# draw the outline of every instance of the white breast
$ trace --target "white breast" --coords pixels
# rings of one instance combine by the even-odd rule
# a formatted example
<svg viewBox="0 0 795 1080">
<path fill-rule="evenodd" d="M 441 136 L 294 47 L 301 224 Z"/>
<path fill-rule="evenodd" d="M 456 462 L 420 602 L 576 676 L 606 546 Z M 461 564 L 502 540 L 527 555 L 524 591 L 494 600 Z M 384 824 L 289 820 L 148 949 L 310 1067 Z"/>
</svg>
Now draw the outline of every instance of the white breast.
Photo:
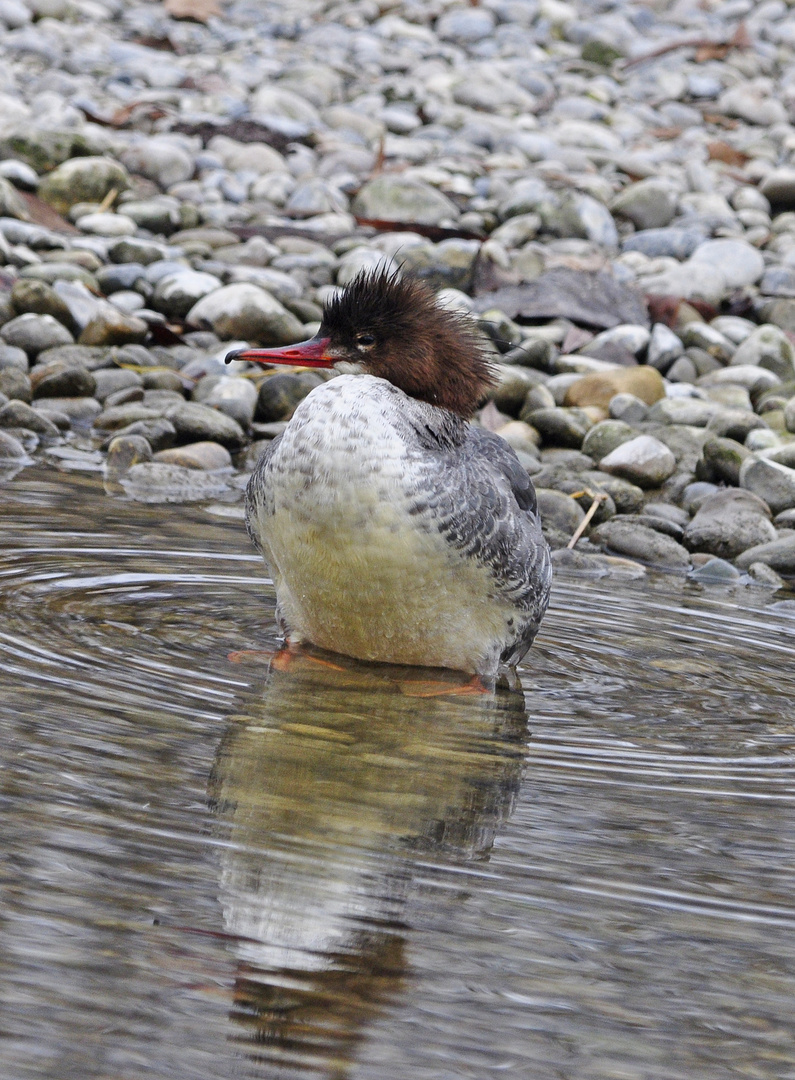
<svg viewBox="0 0 795 1080">
<path fill-rule="evenodd" d="M 480 671 L 496 669 L 500 652 L 511 636 L 505 623 L 514 613 L 509 604 L 495 598 L 494 584 L 487 569 L 451 548 L 428 514 L 410 513 L 422 484 L 428 484 L 428 452 L 406 434 L 399 411 L 402 394 L 382 379 L 348 374 L 315 389 L 299 407 L 272 459 L 267 477 L 272 513 L 260 505 L 253 523 L 274 576 L 279 604 L 293 640 L 304 640 L 363 659 Z"/>
</svg>

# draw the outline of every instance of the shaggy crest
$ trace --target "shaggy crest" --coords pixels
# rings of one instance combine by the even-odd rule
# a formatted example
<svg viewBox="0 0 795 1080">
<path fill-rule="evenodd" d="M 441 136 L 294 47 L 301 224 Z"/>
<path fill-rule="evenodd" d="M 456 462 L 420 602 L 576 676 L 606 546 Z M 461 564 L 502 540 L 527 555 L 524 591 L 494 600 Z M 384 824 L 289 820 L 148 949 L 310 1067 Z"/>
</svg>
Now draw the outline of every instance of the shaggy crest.
<svg viewBox="0 0 795 1080">
<path fill-rule="evenodd" d="M 420 281 L 383 269 L 362 272 L 325 306 L 319 337 L 329 337 L 329 352 L 336 357 L 359 363 L 366 372 L 386 379 L 409 395 L 465 417 L 470 417 L 494 380 L 494 374 L 486 358 L 484 339 L 468 316 L 440 307 L 432 290 Z"/>
</svg>

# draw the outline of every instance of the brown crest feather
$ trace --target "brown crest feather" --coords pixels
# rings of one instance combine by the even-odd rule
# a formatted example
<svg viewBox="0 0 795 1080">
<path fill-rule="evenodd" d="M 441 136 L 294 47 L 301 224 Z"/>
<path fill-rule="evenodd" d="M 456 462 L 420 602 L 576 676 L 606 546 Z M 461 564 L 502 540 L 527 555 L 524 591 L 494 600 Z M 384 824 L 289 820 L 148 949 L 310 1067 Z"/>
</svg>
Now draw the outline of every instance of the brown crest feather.
<svg viewBox="0 0 795 1080">
<path fill-rule="evenodd" d="M 422 282 L 387 270 L 363 271 L 340 293 L 326 304 L 319 334 L 330 338 L 330 353 L 360 363 L 367 373 L 386 379 L 409 395 L 467 418 L 471 416 L 496 377 L 486 357 L 485 341 L 472 320 L 466 315 L 440 307 L 432 290 Z M 363 334 L 371 335 L 376 341 L 364 350 L 356 341 Z"/>
</svg>

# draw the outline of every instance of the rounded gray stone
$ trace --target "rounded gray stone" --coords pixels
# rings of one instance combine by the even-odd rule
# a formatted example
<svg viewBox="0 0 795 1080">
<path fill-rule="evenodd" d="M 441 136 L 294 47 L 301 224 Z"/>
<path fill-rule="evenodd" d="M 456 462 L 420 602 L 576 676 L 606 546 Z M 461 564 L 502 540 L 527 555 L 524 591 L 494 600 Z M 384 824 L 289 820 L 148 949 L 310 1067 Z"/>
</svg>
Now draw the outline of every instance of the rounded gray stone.
<svg viewBox="0 0 795 1080">
<path fill-rule="evenodd" d="M 110 479 L 117 479 L 135 465 L 152 460 L 152 449 L 148 441 L 142 435 L 119 435 L 112 439 L 109 446 L 105 467 L 106 476 Z"/>
<path fill-rule="evenodd" d="M 748 573 L 755 583 L 761 586 L 775 590 L 786 587 L 786 583 L 782 577 L 774 570 L 764 562 L 759 561 L 752 563 L 746 568 Z"/>
<path fill-rule="evenodd" d="M 72 334 L 56 319 L 51 315 L 42 315 L 31 313 L 24 313 L 4 324 L 0 329 L 0 336 L 6 343 L 22 349 L 32 359 L 44 350 L 55 346 L 75 342 Z"/>
<path fill-rule="evenodd" d="M 155 456 L 156 461 L 177 465 L 187 468 L 209 472 L 221 470 L 232 470 L 232 459 L 228 450 L 216 442 L 210 441 L 204 441 L 160 451 Z"/>
<path fill-rule="evenodd" d="M 0 341 L 0 371 L 11 368 L 27 374 L 29 367 L 29 361 L 27 355 L 24 350 L 16 346 L 8 345 L 7 343 Z"/>
<path fill-rule="evenodd" d="M 193 400 L 219 410 L 232 418 L 244 428 L 248 428 L 253 419 L 258 397 L 257 388 L 251 380 L 234 376 L 225 376 L 215 377 L 211 376 L 202 382 L 213 380 L 212 385 L 201 388 L 201 382 L 196 388 L 193 395 Z"/>
<path fill-rule="evenodd" d="M 795 169 L 789 168 L 772 169 L 763 179 L 758 190 L 771 203 L 781 210 L 790 209 L 795 209 Z"/>
<path fill-rule="evenodd" d="M 692 581 L 705 584 L 736 584 L 739 580 L 740 574 L 736 567 L 722 558 L 713 558 L 690 572 L 689 577 Z"/>
<path fill-rule="evenodd" d="M 739 477 L 741 487 L 752 492 L 765 501 L 774 514 L 795 506 L 795 470 L 770 460 L 752 458 L 745 461 L 741 467 Z"/>
<path fill-rule="evenodd" d="M 677 203 L 677 195 L 670 184 L 655 178 L 648 178 L 629 185 L 614 198 L 611 204 L 612 211 L 629 219 L 640 230 L 663 227 L 668 225 L 674 216 Z"/>
<path fill-rule="evenodd" d="M 731 359 L 731 366 L 748 365 L 762 368 L 771 371 L 783 380 L 795 379 L 795 350 L 786 333 L 780 328 L 772 324 L 765 324 L 758 327 L 738 346 Z"/>
<path fill-rule="evenodd" d="M 570 537 L 574 533 L 584 518 L 585 514 L 579 504 L 569 495 L 553 489 L 537 488 L 536 493 L 538 504 L 538 511 L 544 528 L 554 528 Z"/>
<path fill-rule="evenodd" d="M 244 431 L 235 420 L 216 409 L 193 402 L 184 402 L 173 406 L 166 411 L 165 416 L 175 427 L 178 442 L 190 442 L 209 441 L 216 442 L 233 451 L 240 449 L 247 441 Z"/>
<path fill-rule="evenodd" d="M 539 433 L 547 445 L 579 449 L 589 429 L 593 426 L 593 422 L 583 409 L 556 407 L 536 409 L 526 415 L 524 408 L 520 417 L 531 424 Z"/>
<path fill-rule="evenodd" d="M 307 395 L 311 388 L 300 376 L 285 372 L 280 372 L 266 378 L 260 385 L 254 417 L 259 422 L 271 422 L 289 419 L 297 406 Z"/>
<path fill-rule="evenodd" d="M 303 324 L 277 300 L 262 288 L 248 283 L 234 283 L 215 290 L 198 301 L 187 314 L 186 319 L 191 325 L 199 327 L 207 323 L 221 339 L 241 339 L 258 342 L 266 346 L 286 345 L 300 340 L 304 335 Z"/>
<path fill-rule="evenodd" d="M 643 421 L 647 418 L 649 406 L 643 401 L 631 393 L 618 393 L 611 398 L 609 404 L 609 411 L 611 419 L 621 420 L 628 424 L 636 424 Z"/>
<path fill-rule="evenodd" d="M 0 428 L 23 428 L 32 431 L 48 440 L 59 438 L 59 428 L 43 414 L 24 402 L 17 400 L 10 400 L 0 407 Z"/>
<path fill-rule="evenodd" d="M 101 309 L 88 323 L 79 336 L 79 343 L 88 346 L 111 346 L 142 342 L 148 334 L 148 326 L 145 321 L 132 315 L 128 315 L 109 304 Z"/>
<path fill-rule="evenodd" d="M 147 503 L 178 503 L 199 501 L 216 497 L 228 489 L 228 483 L 219 475 L 177 465 L 151 461 L 134 465 L 118 479 L 128 496 L 136 501 Z"/>
<path fill-rule="evenodd" d="M 436 25 L 436 33 L 440 39 L 465 44 L 479 41 L 492 33 L 496 22 L 494 14 L 486 8 L 470 7 L 455 9 L 448 11 L 439 18 Z"/>
<path fill-rule="evenodd" d="M 156 310 L 174 318 L 182 318 L 204 297 L 223 286 L 220 279 L 212 274 L 192 270 L 186 267 L 183 271 L 167 274 L 158 281 L 151 299 L 151 306 Z"/>
<path fill-rule="evenodd" d="M 143 437 L 154 452 L 173 446 L 176 440 L 176 431 L 174 425 L 162 416 L 153 418 L 135 421 L 113 433 L 105 442 L 108 447 L 115 437 Z"/>
<path fill-rule="evenodd" d="M 655 323 L 652 329 L 647 350 L 647 363 L 664 374 L 678 357 L 684 353 L 684 345 L 680 338 L 665 323 Z"/>
<path fill-rule="evenodd" d="M 94 372 L 95 386 L 95 396 L 102 403 L 113 394 L 122 391 L 142 387 L 142 378 L 138 373 L 128 369 L 118 368 L 100 369 Z"/>
<path fill-rule="evenodd" d="M 6 398 L 25 401 L 29 403 L 32 399 L 32 393 L 31 382 L 28 374 L 16 367 L 0 368 L 0 393 L 4 394 Z"/>
<path fill-rule="evenodd" d="M 23 444 L 18 438 L 6 431 L 0 429 L 0 461 L 6 462 L 13 461 L 20 461 L 27 458 L 27 453 Z"/>
<path fill-rule="evenodd" d="M 165 188 L 189 179 L 194 173 L 194 161 L 190 154 L 181 146 L 166 139 L 147 138 L 131 146 L 121 154 L 121 161 L 131 172 L 144 176 Z"/>
<path fill-rule="evenodd" d="M 685 528 L 684 542 L 689 550 L 708 553 L 724 559 L 732 559 L 748 548 L 770 542 L 776 538 L 776 530 L 771 521 L 768 505 L 750 492 L 734 488 L 719 491 L 703 501 L 690 524 Z"/>
<path fill-rule="evenodd" d="M 384 175 L 376 178 L 364 184 L 355 197 L 352 206 L 352 211 L 356 217 L 401 222 L 405 221 L 426 225 L 438 225 L 447 220 L 455 221 L 459 216 L 459 209 L 446 195 L 424 182 L 394 175 Z"/>
<path fill-rule="evenodd" d="M 718 437 L 706 439 L 702 451 L 706 474 L 705 478 L 725 482 L 735 486 L 739 485 L 740 470 L 744 461 L 751 457 L 751 451 L 742 444 L 733 439 Z"/>
<path fill-rule="evenodd" d="M 643 488 L 657 487 L 670 477 L 676 470 L 676 459 L 672 451 L 660 440 L 648 435 L 640 435 L 620 445 L 598 463 L 600 470 L 617 475 Z"/>
<path fill-rule="evenodd" d="M 11 300 L 15 310 L 21 314 L 25 312 L 51 316 L 70 330 L 74 332 L 75 324 L 69 306 L 53 287 L 45 282 L 31 278 L 20 278 L 14 284 L 11 290 Z"/>
<path fill-rule="evenodd" d="M 78 202 L 101 203 L 111 190 L 124 191 L 130 184 L 129 174 L 122 164 L 107 157 L 75 157 L 59 165 L 42 179 L 38 192 L 38 196 L 63 215 Z"/>
<path fill-rule="evenodd" d="M 138 402 L 133 402 L 125 404 L 106 408 L 97 416 L 94 425 L 98 430 L 111 431 L 120 430 L 137 421 L 145 421 L 157 419 L 161 416 L 161 412 L 157 409 L 146 406 Z"/>
<path fill-rule="evenodd" d="M 596 424 L 587 432 L 581 446 L 582 452 L 598 462 L 607 456 L 620 445 L 636 437 L 637 433 L 629 424 L 619 420 L 609 419 Z"/>
<path fill-rule="evenodd" d="M 781 574 L 791 575 L 795 574 L 795 535 L 788 535 L 764 544 L 747 549 L 736 559 L 736 565 L 743 570 L 750 568 L 754 563 L 761 562 Z"/>
<path fill-rule="evenodd" d="M 691 267 L 701 268 L 718 269 L 723 275 L 727 289 L 735 289 L 753 284 L 762 276 L 765 266 L 763 257 L 759 250 L 743 240 L 727 239 L 714 239 L 706 241 L 695 250 L 689 261 Z"/>
<path fill-rule="evenodd" d="M 689 569 L 691 564 L 689 553 L 684 547 L 671 538 L 647 526 L 624 522 L 621 518 L 617 517 L 598 526 L 590 532 L 590 540 L 607 549 L 650 565 L 676 570 L 685 571 Z"/>
<path fill-rule="evenodd" d="M 93 374 L 81 366 L 56 360 L 43 365 L 35 365 L 30 374 L 34 398 L 61 397 L 93 397 L 96 390 L 96 380 Z"/>
<path fill-rule="evenodd" d="M 695 398 L 663 398 L 650 407 L 647 417 L 649 421 L 669 425 L 685 425 L 705 428 L 720 408 L 716 403 Z"/>
</svg>

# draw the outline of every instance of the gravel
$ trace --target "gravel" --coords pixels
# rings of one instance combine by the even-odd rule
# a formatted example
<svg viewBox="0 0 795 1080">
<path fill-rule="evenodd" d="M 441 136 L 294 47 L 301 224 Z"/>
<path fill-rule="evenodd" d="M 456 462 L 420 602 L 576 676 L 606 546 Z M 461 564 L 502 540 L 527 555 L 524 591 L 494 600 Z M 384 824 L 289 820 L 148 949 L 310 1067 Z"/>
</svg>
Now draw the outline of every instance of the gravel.
<svg viewBox="0 0 795 1080">
<path fill-rule="evenodd" d="M 559 566 L 578 573 L 642 574 L 645 565 L 690 574 L 699 587 L 755 584 L 774 589 L 795 572 L 795 158 L 795 10 L 785 4 L 622 5 L 617 9 L 578 2 L 456 2 L 229 4 L 208 22 L 172 19 L 160 4 L 80 0 L 46 6 L 21 0 L 0 6 L 0 441 L 4 478 L 40 459 L 59 469 L 104 470 L 108 497 L 170 502 L 207 499 L 237 502 L 257 456 L 323 375 L 222 363 L 227 350 L 248 344 L 285 345 L 313 334 L 326 299 L 363 269 L 387 264 L 417 275 L 477 321 L 490 341 L 500 378 L 476 419 L 507 438 L 536 482 L 544 524 Z M 598 494 L 602 497 L 573 553 L 565 547 Z M 676 43 L 714 41 L 714 49 Z"/>
</svg>

